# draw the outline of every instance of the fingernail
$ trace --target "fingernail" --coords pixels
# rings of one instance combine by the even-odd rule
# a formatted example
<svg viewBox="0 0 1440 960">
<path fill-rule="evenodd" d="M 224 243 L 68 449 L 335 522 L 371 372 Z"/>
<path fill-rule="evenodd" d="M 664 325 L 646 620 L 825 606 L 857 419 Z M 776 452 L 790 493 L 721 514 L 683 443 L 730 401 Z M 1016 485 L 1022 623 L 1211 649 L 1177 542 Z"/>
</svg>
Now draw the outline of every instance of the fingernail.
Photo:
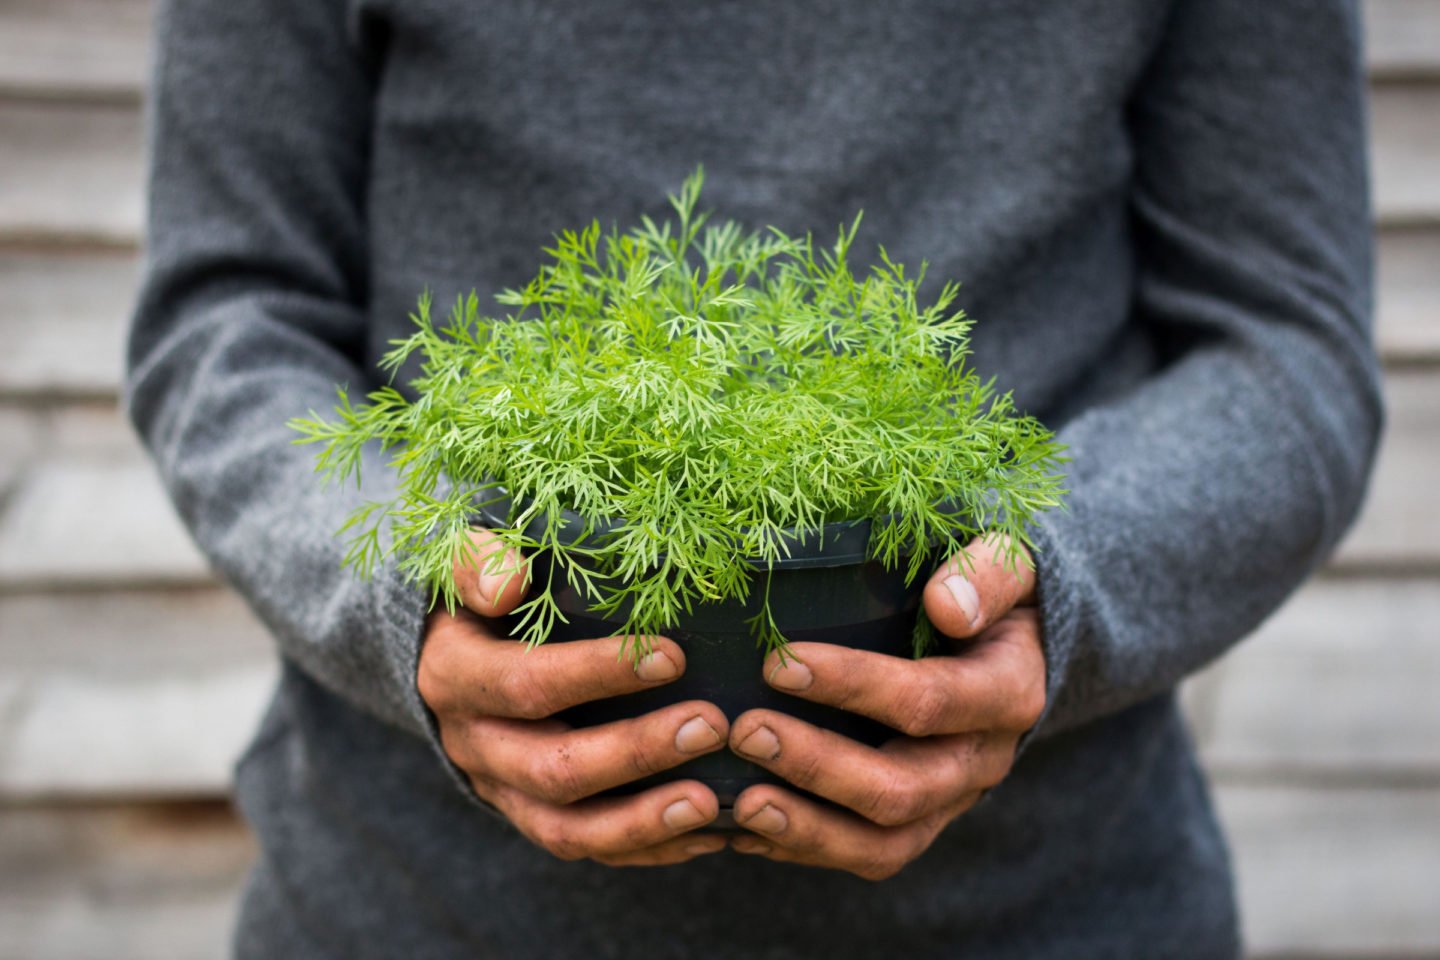
<svg viewBox="0 0 1440 960">
<path fill-rule="evenodd" d="M 754 731 L 741 742 L 737 748 L 740 753 L 753 758 L 767 760 L 773 760 L 779 757 L 781 750 L 781 746 L 776 735 L 768 727 L 762 726 Z"/>
<path fill-rule="evenodd" d="M 672 679 L 679 673 L 676 664 L 668 656 L 656 650 L 642 658 L 636 663 L 635 670 L 638 677 L 645 681 L 654 682 Z"/>
<path fill-rule="evenodd" d="M 683 753 L 697 753 L 701 751 L 714 748 L 722 742 L 720 734 L 699 715 L 685 722 L 678 730 L 675 737 L 676 749 Z"/>
<path fill-rule="evenodd" d="M 494 603 L 505 584 L 519 572 L 512 553 L 507 552 L 502 559 L 497 561 L 496 572 L 488 573 L 482 572 L 478 573 L 478 587 L 481 594 L 490 602 Z M 489 568 L 490 558 L 488 557 L 481 561 L 482 568 Z"/>
<path fill-rule="evenodd" d="M 478 574 L 478 589 L 483 598 L 491 603 L 495 602 L 498 594 L 503 585 L 503 577 L 496 575 Z"/>
<path fill-rule="evenodd" d="M 943 582 L 968 620 L 970 626 L 974 626 L 980 617 L 980 603 L 977 591 L 968 579 L 958 574 L 947 577 Z"/>
<path fill-rule="evenodd" d="M 772 845 L 758 838 L 750 837 L 740 837 L 731 842 L 733 847 L 737 852 L 748 854 L 767 854 L 773 849 Z"/>
<path fill-rule="evenodd" d="M 767 834 L 777 834 L 782 832 L 788 827 L 788 817 L 780 810 L 768 804 L 743 823 L 746 827 Z"/>
<path fill-rule="evenodd" d="M 807 689 L 813 681 L 813 675 L 806 665 L 797 661 L 791 660 L 778 665 L 771 675 L 769 681 L 771 685 L 781 689 L 798 691 Z"/>
<path fill-rule="evenodd" d="M 672 829 L 679 830 L 696 826 L 704 822 L 706 818 L 689 799 L 681 799 L 671 804 L 663 811 L 662 818 L 666 825 Z"/>
<path fill-rule="evenodd" d="M 697 856 L 717 852 L 719 848 L 710 844 L 697 842 L 684 847 L 683 852 L 691 856 Z"/>
</svg>

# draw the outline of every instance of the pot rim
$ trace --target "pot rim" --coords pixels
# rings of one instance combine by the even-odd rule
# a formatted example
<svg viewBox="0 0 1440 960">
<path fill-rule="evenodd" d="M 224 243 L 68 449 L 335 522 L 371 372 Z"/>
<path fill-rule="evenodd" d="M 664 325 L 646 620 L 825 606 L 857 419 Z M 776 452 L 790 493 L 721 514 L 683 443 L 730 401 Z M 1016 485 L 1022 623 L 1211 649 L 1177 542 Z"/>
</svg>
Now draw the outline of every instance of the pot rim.
<svg viewBox="0 0 1440 960">
<path fill-rule="evenodd" d="M 816 530 L 797 531 L 794 527 L 781 531 L 779 542 L 782 555 L 772 563 L 756 558 L 747 558 L 747 564 L 756 570 L 791 570 L 848 566 L 875 560 L 868 550 L 873 523 L 881 517 L 828 522 Z M 493 494 L 478 506 L 482 519 L 489 525 L 512 526 L 509 517 L 517 504 L 503 485 L 494 482 L 489 488 Z M 587 524 L 579 514 L 565 507 L 560 513 L 562 526 L 559 536 L 562 542 L 574 543 Z M 550 522 L 550 514 L 536 514 L 523 528 L 524 535 L 538 541 L 542 539 Z M 614 519 L 595 523 L 591 536 L 603 536 L 624 527 L 624 521 Z"/>
</svg>

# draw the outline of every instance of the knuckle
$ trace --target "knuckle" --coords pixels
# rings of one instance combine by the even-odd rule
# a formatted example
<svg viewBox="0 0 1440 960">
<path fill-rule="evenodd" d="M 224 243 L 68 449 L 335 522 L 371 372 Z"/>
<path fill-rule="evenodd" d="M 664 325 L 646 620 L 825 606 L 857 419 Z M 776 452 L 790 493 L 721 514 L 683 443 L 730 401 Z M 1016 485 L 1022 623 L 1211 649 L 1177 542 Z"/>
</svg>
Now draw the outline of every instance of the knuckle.
<svg viewBox="0 0 1440 960">
<path fill-rule="evenodd" d="M 1020 700 L 1019 708 L 1022 729 L 1029 729 L 1039 720 L 1047 705 L 1048 701 L 1045 683 L 1043 679 L 1028 684 L 1026 689 Z"/>
<path fill-rule="evenodd" d="M 642 849 L 655 843 L 656 839 L 652 828 L 638 819 L 633 819 L 626 823 L 620 830 L 615 852 L 628 852 Z"/>
<path fill-rule="evenodd" d="M 489 784 L 479 777 L 473 774 L 467 774 L 467 779 L 472 790 L 484 803 L 498 811 L 499 806 L 494 799 L 489 788 Z"/>
<path fill-rule="evenodd" d="M 816 787 L 822 779 L 822 757 L 816 750 L 801 750 L 783 754 L 780 761 L 783 766 L 782 776 L 793 784 L 807 789 Z"/>
<path fill-rule="evenodd" d="M 835 706 L 841 709 L 854 711 L 859 709 L 865 705 L 865 693 L 870 685 L 864 662 L 855 657 L 842 654 L 830 668 L 830 682 L 835 698 Z"/>
<path fill-rule="evenodd" d="M 557 805 L 567 805 L 585 796 L 588 792 L 570 753 L 562 748 L 553 752 L 542 754 L 532 761 L 529 778 L 537 794 L 543 799 Z"/>
<path fill-rule="evenodd" d="M 909 833 L 902 844 L 902 862 L 907 863 L 916 859 L 928 850 L 948 824 L 958 815 L 945 812 L 938 812 L 929 817 L 914 830 Z"/>
<path fill-rule="evenodd" d="M 866 806 L 868 819 L 881 826 L 892 827 L 909 823 L 916 819 L 922 812 L 924 797 L 913 780 L 892 771 L 880 781 Z"/>
<path fill-rule="evenodd" d="M 477 765 L 471 747 L 470 739 L 464 726 L 453 722 L 442 716 L 439 720 L 439 735 L 442 748 L 447 757 L 459 767 L 468 772 L 476 772 Z"/>
<path fill-rule="evenodd" d="M 635 853 L 653 846 L 660 838 L 655 835 L 654 829 L 638 816 L 629 816 L 620 824 L 604 829 L 588 843 L 587 855 L 593 859 L 603 856 L 615 858 L 628 858 Z"/>
<path fill-rule="evenodd" d="M 998 783 L 1008 772 L 1010 762 L 1005 756 L 1005 750 L 989 737 L 977 735 L 965 738 L 955 756 L 958 772 L 955 781 L 960 790 L 979 790 L 988 789 Z"/>
<path fill-rule="evenodd" d="M 931 679 L 919 687 L 910 703 L 904 709 L 900 729 L 906 735 L 917 738 L 931 736 L 941 731 L 949 713 L 949 691 L 940 683 Z"/>
<path fill-rule="evenodd" d="M 996 747 L 987 752 L 985 756 L 981 757 L 977 765 L 981 772 L 975 785 L 982 789 L 987 790 L 999 785 L 1008 775 L 1014 761 L 1014 746 L 1012 744 L 1006 748 Z"/>
<path fill-rule="evenodd" d="M 655 757 L 651 746 L 645 739 L 637 737 L 627 739 L 628 747 L 628 769 L 635 779 L 646 777 L 661 771 L 665 766 Z"/>
<path fill-rule="evenodd" d="M 422 645 L 415 676 L 416 689 L 425 703 L 433 709 L 445 707 L 450 699 L 452 683 L 450 679 L 460 672 L 454 662 L 453 644 L 444 632 L 432 630 Z"/>
<path fill-rule="evenodd" d="M 922 831 L 911 830 L 890 835 L 873 850 L 861 864 L 865 878 L 875 881 L 889 879 L 898 873 L 929 846 L 929 841 Z"/>
<path fill-rule="evenodd" d="M 433 710 L 444 705 L 446 689 L 445 674 L 437 668 L 434 657 L 422 657 L 419 663 L 416 679 L 416 688 L 422 700 Z"/>
<path fill-rule="evenodd" d="M 896 875 L 904 867 L 905 863 L 887 855 L 879 855 L 872 857 L 866 857 L 857 867 L 854 872 L 863 879 L 873 882 L 878 882 L 886 880 Z"/>
<path fill-rule="evenodd" d="M 1037 722 L 1045 706 L 1046 696 L 1043 681 L 1021 680 L 1015 684 L 1015 690 L 1006 697 L 1008 708 L 1003 715 L 1005 729 L 1019 732 L 1027 730 Z"/>
<path fill-rule="evenodd" d="M 985 795 L 988 788 L 972 792 L 963 799 L 956 809 L 956 815 L 962 815 L 968 812 L 976 806 Z"/>
<path fill-rule="evenodd" d="M 587 851 L 573 831 L 560 821 L 553 819 L 546 819 L 536 826 L 534 839 L 543 848 L 561 861 L 574 861 L 582 859 L 587 855 Z"/>
<path fill-rule="evenodd" d="M 509 711 L 517 718 L 531 720 L 544 719 L 554 712 L 545 686 L 539 682 L 535 672 L 522 665 L 514 665 L 505 670 L 497 680 L 497 691 Z"/>
</svg>

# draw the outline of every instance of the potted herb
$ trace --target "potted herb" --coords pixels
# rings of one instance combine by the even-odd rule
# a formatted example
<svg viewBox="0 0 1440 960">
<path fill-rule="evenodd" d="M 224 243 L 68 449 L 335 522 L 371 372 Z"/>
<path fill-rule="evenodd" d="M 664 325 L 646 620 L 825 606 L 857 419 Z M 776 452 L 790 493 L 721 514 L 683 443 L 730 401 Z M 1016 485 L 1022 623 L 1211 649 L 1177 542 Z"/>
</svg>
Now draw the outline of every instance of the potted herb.
<svg viewBox="0 0 1440 960">
<path fill-rule="evenodd" d="M 629 655 L 646 654 L 646 635 L 669 635 L 686 650 L 687 673 L 667 687 L 575 708 L 566 718 L 580 725 L 631 716 L 683 699 L 709 699 L 732 717 L 759 705 L 779 709 L 874 744 L 894 734 L 865 718 L 778 694 L 763 683 L 758 666 L 766 653 L 800 640 L 846 644 L 899 655 L 923 655 L 934 643 L 918 600 L 933 565 L 983 532 L 1008 536 L 1014 564 L 1031 518 L 1059 502 L 1058 448 L 1051 433 L 967 367 L 969 324 L 949 283 L 927 304 L 918 296 L 925 268 L 912 276 L 880 248 L 876 265 L 858 273 L 850 264 L 859 218 L 828 247 L 773 229 L 752 232 L 697 211 L 703 175 L 698 171 L 671 200 L 676 217 L 624 231 L 589 228 L 560 233 L 533 281 L 496 299 L 512 312 L 501 318 L 484 317 L 473 292 L 437 326 L 426 295 L 414 316 L 415 331 L 383 358 L 391 377 L 413 356 L 421 361 L 411 398 L 387 385 L 354 406 L 342 388 L 335 419 L 297 419 L 298 441 L 322 443 L 317 468 L 332 478 L 354 477 L 368 442 L 394 449 L 401 491 L 396 501 L 368 504 L 350 518 L 347 562 L 366 574 L 393 553 L 401 570 L 453 610 L 458 602 L 451 565 L 477 523 L 531 558 L 531 593 L 509 620 L 515 637 L 531 644 L 614 634 L 630 636 Z M 769 774 L 726 751 L 698 758 L 662 776 L 702 778 L 725 802 Z"/>
</svg>

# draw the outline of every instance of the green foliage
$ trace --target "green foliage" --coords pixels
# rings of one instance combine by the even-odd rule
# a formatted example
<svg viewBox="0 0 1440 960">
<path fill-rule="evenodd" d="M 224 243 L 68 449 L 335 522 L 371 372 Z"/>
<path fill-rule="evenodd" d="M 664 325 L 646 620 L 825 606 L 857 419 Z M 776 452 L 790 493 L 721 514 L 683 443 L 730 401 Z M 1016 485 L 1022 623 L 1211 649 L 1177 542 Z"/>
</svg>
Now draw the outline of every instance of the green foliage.
<svg viewBox="0 0 1440 960">
<path fill-rule="evenodd" d="M 981 532 L 1009 535 L 1014 563 L 1032 517 L 1060 502 L 1059 448 L 1050 432 L 966 368 L 970 322 L 956 306 L 957 286 L 947 283 L 928 304 L 917 296 L 925 267 L 912 277 L 880 249 L 876 266 L 857 274 L 850 263 L 859 217 L 828 248 L 775 230 L 750 232 L 731 222 L 712 225 L 697 208 L 703 177 L 699 170 L 671 200 L 676 217 L 658 224 L 647 218 L 628 232 L 590 227 L 560 233 L 535 279 L 496 298 L 515 312 L 499 320 L 482 315 L 476 295 L 458 300 L 444 325 L 437 325 L 428 294 L 419 303 L 413 335 L 396 342 L 381 364 L 392 376 L 414 355 L 421 360 L 413 401 L 385 386 L 354 406 L 343 389 L 333 418 L 295 419 L 301 443 L 321 443 L 317 469 L 332 479 L 358 479 L 362 447 L 375 441 L 390 451 L 401 481 L 398 499 L 360 508 L 342 531 L 351 537 L 346 561 L 367 576 L 393 553 L 400 570 L 454 610 L 453 560 L 480 505 L 507 493 L 520 505 L 497 534 L 507 545 L 533 555 L 545 550 L 560 574 L 585 585 L 598 613 L 626 616 L 625 632 L 639 637 L 662 632 L 696 604 L 746 596 L 765 568 L 786 554 L 785 531 L 814 535 L 828 522 L 871 518 L 870 554 L 913 581 L 937 550 L 953 552 Z M 520 608 L 522 639 L 538 644 L 562 614 L 543 583 Z M 576 511 L 588 526 L 578 542 L 552 524 L 537 538 L 523 533 L 531 518 Z M 784 647 L 766 598 L 752 631 L 768 647 Z M 603 536 L 596 532 L 618 517 L 624 523 Z"/>
</svg>

